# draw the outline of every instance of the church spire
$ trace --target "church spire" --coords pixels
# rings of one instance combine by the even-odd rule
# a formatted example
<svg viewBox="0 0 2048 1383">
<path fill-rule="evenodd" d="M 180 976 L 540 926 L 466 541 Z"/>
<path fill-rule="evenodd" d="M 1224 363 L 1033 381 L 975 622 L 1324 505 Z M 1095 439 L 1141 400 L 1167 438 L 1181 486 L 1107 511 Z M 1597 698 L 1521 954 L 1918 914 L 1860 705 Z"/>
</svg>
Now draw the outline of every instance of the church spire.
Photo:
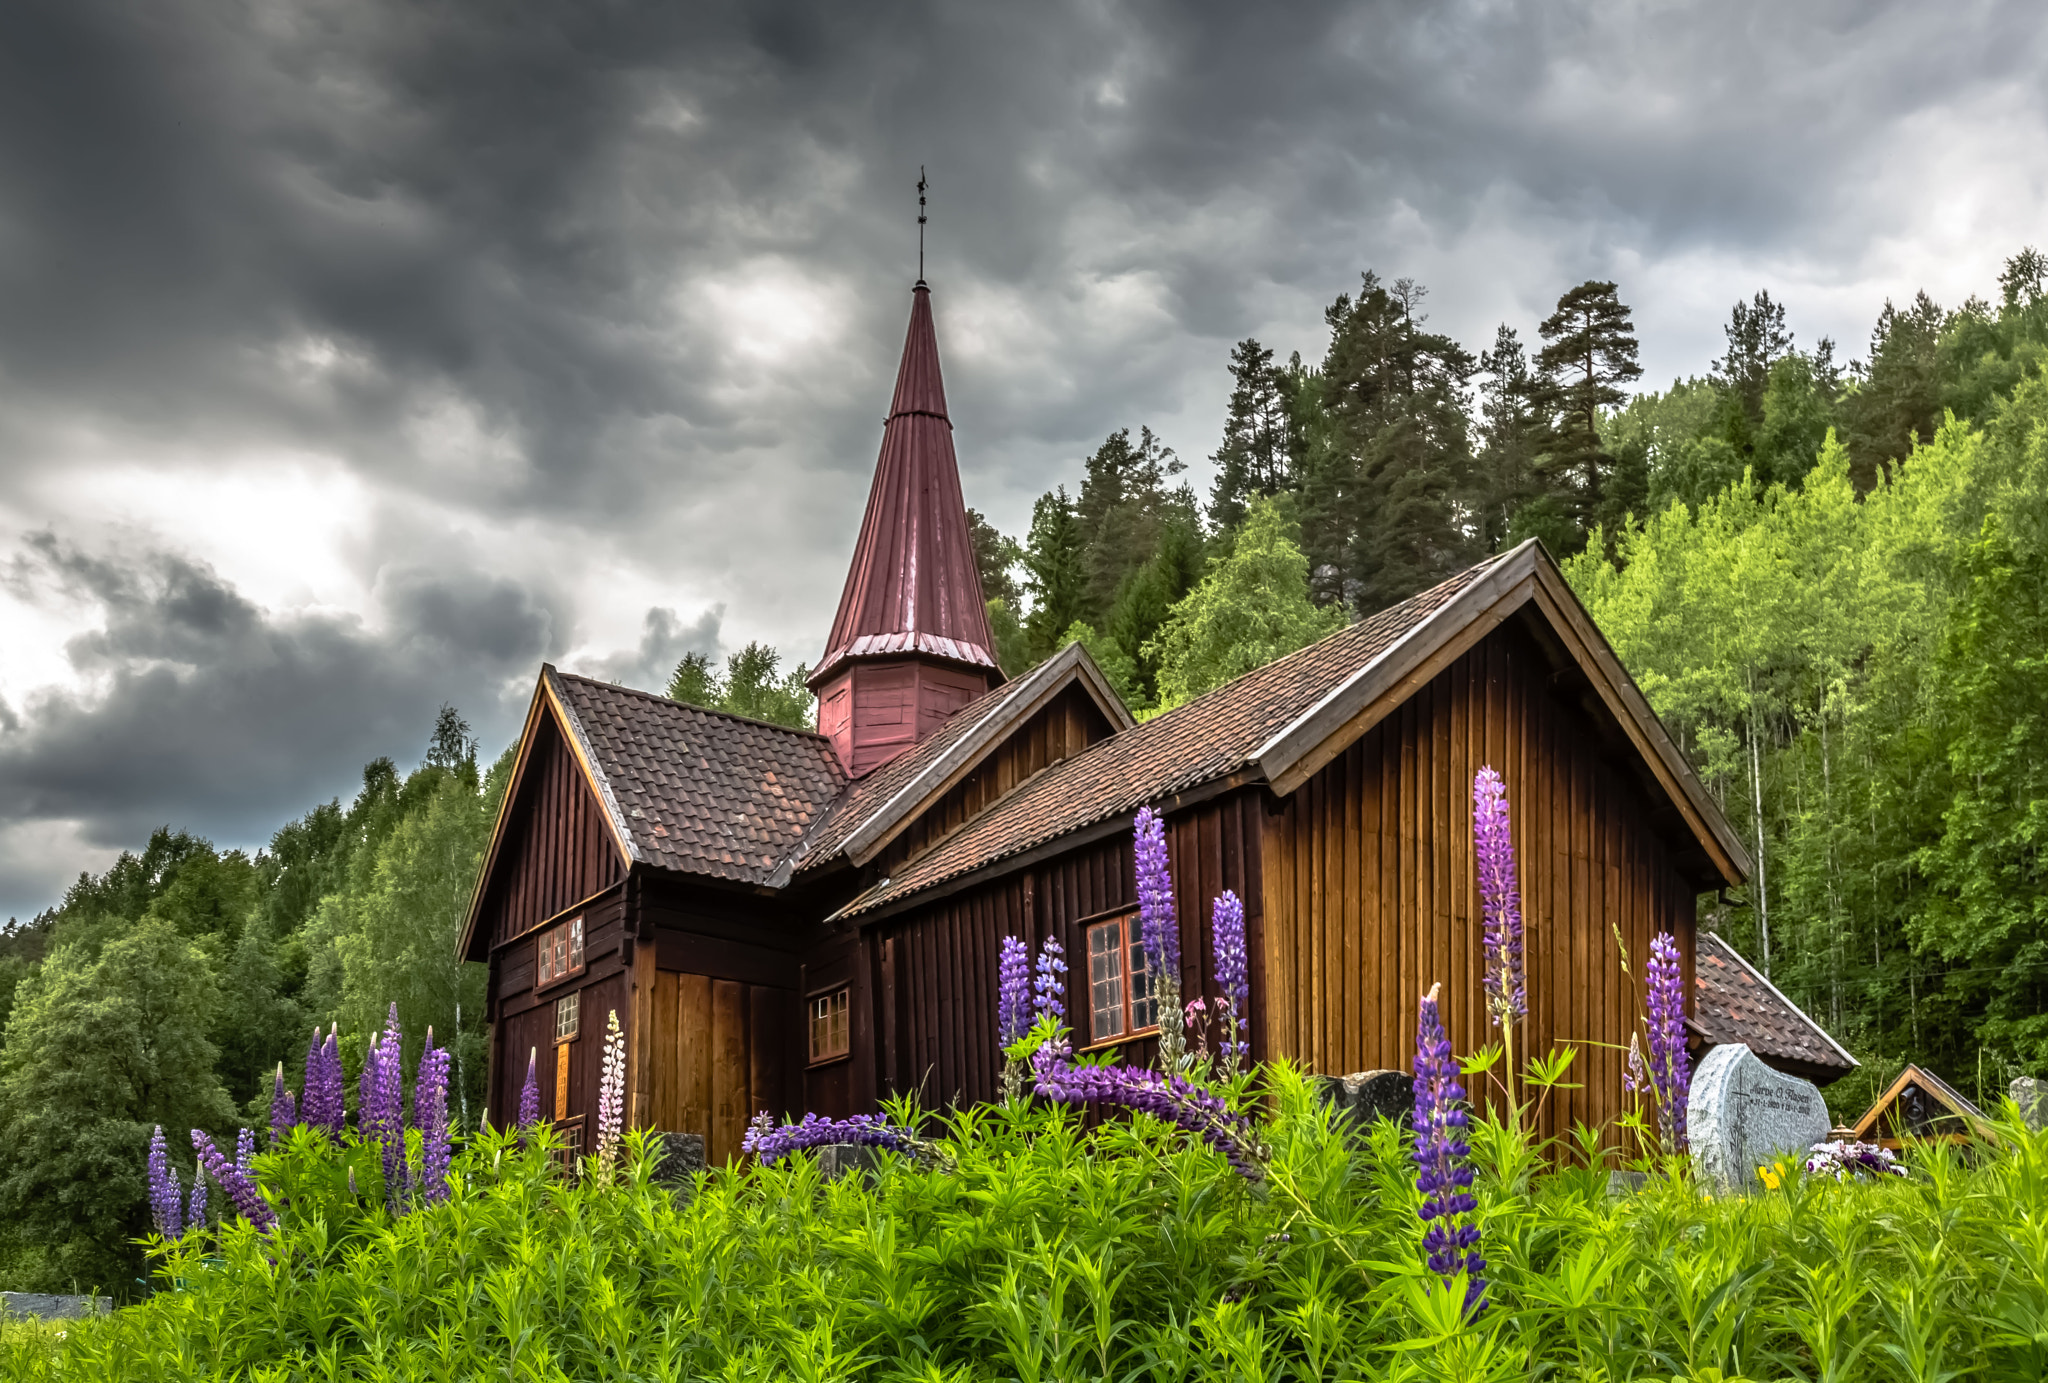
<svg viewBox="0 0 2048 1383">
<path fill-rule="evenodd" d="M 826 650 L 809 681 L 819 698 L 819 730 L 832 738 L 850 773 L 863 774 L 933 733 L 952 712 L 1000 682 L 947 416 L 928 287 L 921 281 L 915 286 L 908 332 L 864 519 Z"/>
</svg>

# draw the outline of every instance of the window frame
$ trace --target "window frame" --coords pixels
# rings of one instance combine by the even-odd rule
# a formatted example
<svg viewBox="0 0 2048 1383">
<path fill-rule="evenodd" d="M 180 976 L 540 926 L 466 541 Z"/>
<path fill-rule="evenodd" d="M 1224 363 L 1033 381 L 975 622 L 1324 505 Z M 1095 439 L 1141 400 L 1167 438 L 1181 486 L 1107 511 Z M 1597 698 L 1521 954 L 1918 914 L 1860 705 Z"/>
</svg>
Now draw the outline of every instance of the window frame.
<svg viewBox="0 0 2048 1383">
<path fill-rule="evenodd" d="M 841 984 L 807 994 L 805 1001 L 806 1021 L 807 1069 L 849 1059 L 851 1054 L 851 1018 L 850 985 Z M 837 1005 L 837 1016 L 840 1021 L 840 1047 L 835 1051 L 819 1051 L 817 1037 L 820 1020 L 819 1007 L 820 1003 Z M 828 1012 L 822 1017 L 830 1037 L 833 1014 Z"/>
<path fill-rule="evenodd" d="M 1089 1034 L 1087 1044 L 1080 1050 L 1093 1051 L 1157 1035 L 1159 998 L 1154 984 L 1148 997 L 1153 1009 L 1152 1022 L 1141 1027 L 1134 1024 L 1131 975 L 1151 975 L 1141 947 L 1138 912 L 1133 911 L 1087 923 L 1083 930 L 1082 962 L 1083 970 L 1083 1006 L 1087 1015 Z M 1117 977 L 1122 1031 L 1099 1037 L 1095 1032 L 1094 937 L 1111 926 L 1118 929 L 1121 968 Z"/>
<path fill-rule="evenodd" d="M 553 1001 L 554 1011 L 554 1030 L 553 1045 L 560 1046 L 577 1040 L 580 1035 L 580 989 L 566 992 L 555 997 Z M 575 1026 L 565 1035 L 561 1030 L 561 1018 L 563 1006 L 572 1003 L 576 1006 Z"/>
<path fill-rule="evenodd" d="M 580 913 L 559 923 L 542 929 L 536 938 L 536 966 L 533 992 L 538 993 L 584 974 L 587 968 L 587 932 L 584 915 Z M 548 974 L 549 953 L 558 937 L 565 938 L 563 949 L 565 968 Z"/>
</svg>

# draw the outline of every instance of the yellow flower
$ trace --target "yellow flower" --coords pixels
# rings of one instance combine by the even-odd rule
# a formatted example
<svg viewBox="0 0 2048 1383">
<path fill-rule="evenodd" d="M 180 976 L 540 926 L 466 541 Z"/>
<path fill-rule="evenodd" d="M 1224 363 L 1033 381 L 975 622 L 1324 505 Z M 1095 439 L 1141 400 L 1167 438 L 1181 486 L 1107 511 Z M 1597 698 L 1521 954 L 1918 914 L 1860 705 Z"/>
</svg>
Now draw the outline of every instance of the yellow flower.
<svg viewBox="0 0 2048 1383">
<path fill-rule="evenodd" d="M 1758 1173 L 1766 1188 L 1773 1191 L 1779 1189 L 1782 1183 L 1782 1179 L 1778 1171 L 1771 1167 L 1759 1166 Z"/>
</svg>

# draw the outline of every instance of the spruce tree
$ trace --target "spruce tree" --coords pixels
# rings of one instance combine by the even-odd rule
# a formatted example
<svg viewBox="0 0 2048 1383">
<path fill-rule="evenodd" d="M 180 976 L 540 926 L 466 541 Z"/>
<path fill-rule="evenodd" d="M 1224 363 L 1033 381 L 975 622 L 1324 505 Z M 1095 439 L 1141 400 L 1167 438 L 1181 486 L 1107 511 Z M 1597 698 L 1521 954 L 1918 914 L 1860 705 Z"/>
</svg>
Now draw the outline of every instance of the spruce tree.
<svg viewBox="0 0 2048 1383">
<path fill-rule="evenodd" d="M 1728 354 L 1714 362 L 1714 382 L 1731 393 L 1739 402 L 1752 430 L 1760 428 L 1763 422 L 1763 405 L 1772 365 L 1791 351 L 1794 336 L 1785 326 L 1785 306 L 1772 300 L 1767 291 L 1759 290 L 1749 304 L 1738 301 L 1733 305 L 1729 322 L 1724 327 Z"/>
<path fill-rule="evenodd" d="M 1076 621 L 1085 621 L 1087 614 L 1087 579 L 1081 530 L 1072 501 L 1063 486 L 1041 495 L 1035 503 L 1022 563 L 1026 574 L 1025 585 L 1034 603 L 1024 622 L 1032 662 L 1040 661 L 1058 648 L 1058 636 Z"/>
<path fill-rule="evenodd" d="M 1886 300 L 1872 334 L 1870 358 L 1858 387 L 1844 401 L 1845 440 L 1851 457 L 1851 476 L 1859 493 L 1868 493 L 1891 468 L 1909 454 L 1915 441 L 1930 442 L 1941 419 L 1941 340 L 1949 315 L 1922 290 L 1903 312 Z"/>
<path fill-rule="evenodd" d="M 1479 370 L 1486 378 L 1480 386 L 1480 438 L 1472 497 L 1472 515 L 1480 545 L 1487 553 L 1503 550 L 1522 510 L 1545 493 L 1537 470 L 1552 440 L 1541 381 L 1532 369 L 1516 330 L 1504 323 L 1498 327 L 1493 349 L 1481 352 Z"/>
<path fill-rule="evenodd" d="M 967 512 L 971 540 L 974 548 L 984 600 L 1003 600 L 1013 612 L 1020 604 L 1021 589 L 1013 573 L 1023 552 L 1015 540 L 1002 533 L 977 510 L 970 507 Z"/>
<path fill-rule="evenodd" d="M 1087 622 L 1099 628 L 1107 618 L 1120 588 L 1155 551 L 1161 530 L 1176 499 L 1167 489 L 1168 480 L 1186 470 L 1185 464 L 1146 427 L 1141 427 L 1139 440 L 1133 443 L 1128 427 L 1111 434 L 1084 463 L 1084 480 L 1073 508 L 1082 554 Z"/>
<path fill-rule="evenodd" d="M 1607 484 L 1616 459 L 1601 445 L 1601 411 L 1618 407 L 1628 398 L 1623 385 L 1641 377 L 1638 348 L 1628 308 L 1621 302 L 1614 282 L 1588 281 L 1562 294 L 1553 313 L 1538 328 L 1545 342 L 1537 361 L 1546 399 L 1555 416 L 1555 440 L 1538 469 L 1573 522 L 1580 537 L 1604 516 Z"/>
<path fill-rule="evenodd" d="M 1216 471 L 1209 504 L 1209 520 L 1220 529 L 1234 529 L 1242 523 L 1249 503 L 1256 497 L 1274 495 L 1294 482 L 1291 451 L 1290 382 L 1287 372 L 1273 365 L 1273 352 L 1249 337 L 1233 347 L 1229 368 L 1233 381 L 1222 442 L 1212 458 Z"/>
</svg>

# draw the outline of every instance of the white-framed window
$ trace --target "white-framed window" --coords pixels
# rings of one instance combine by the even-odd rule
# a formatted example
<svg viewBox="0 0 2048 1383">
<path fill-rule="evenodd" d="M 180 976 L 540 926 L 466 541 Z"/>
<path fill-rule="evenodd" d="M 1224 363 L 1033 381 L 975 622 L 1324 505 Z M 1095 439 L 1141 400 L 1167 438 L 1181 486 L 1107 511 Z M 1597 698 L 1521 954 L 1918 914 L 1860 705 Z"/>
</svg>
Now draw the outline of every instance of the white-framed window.
<svg viewBox="0 0 2048 1383">
<path fill-rule="evenodd" d="M 584 919 L 579 916 L 546 931 L 539 937 L 535 988 L 540 989 L 584 971 Z"/>
<path fill-rule="evenodd" d="M 578 1036 L 580 1011 L 580 990 L 563 995 L 555 1002 L 554 1040 L 556 1044 L 572 1041 Z"/>
</svg>

